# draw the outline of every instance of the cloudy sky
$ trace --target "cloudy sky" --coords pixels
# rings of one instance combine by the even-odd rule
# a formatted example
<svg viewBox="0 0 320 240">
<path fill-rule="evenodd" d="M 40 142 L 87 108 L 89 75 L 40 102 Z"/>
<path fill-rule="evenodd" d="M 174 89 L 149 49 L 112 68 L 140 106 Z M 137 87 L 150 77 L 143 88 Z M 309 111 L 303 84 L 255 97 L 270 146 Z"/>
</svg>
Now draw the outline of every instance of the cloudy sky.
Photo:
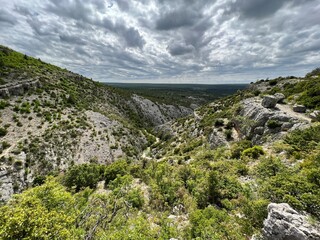
<svg viewBox="0 0 320 240">
<path fill-rule="evenodd" d="M 190 83 L 223 83 L 248 82 L 263 78 L 292 75 L 300 76 L 320 65 L 320 0 L 314 0 L 27 0 L 0 0 L 0 44 L 8 46 L 16 50 L 68 69 L 99 81 L 110 82 L 151 82 Z"/>
</svg>

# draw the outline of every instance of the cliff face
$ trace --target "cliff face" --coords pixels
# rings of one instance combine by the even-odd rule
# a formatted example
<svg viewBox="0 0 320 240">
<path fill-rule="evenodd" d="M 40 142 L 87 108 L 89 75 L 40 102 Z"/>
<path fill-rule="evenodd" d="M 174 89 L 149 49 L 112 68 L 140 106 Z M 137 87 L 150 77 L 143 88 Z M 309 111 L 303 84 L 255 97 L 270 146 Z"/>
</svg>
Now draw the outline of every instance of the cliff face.
<svg viewBox="0 0 320 240">
<path fill-rule="evenodd" d="M 141 114 L 141 117 L 146 119 L 148 121 L 153 125 L 155 126 L 160 125 L 172 120 L 190 115 L 193 113 L 193 110 L 189 108 L 182 106 L 169 105 L 165 104 L 161 104 L 153 102 L 150 100 L 137 95 L 133 95 L 132 98 L 133 102 L 136 107 L 137 111 Z"/>
</svg>

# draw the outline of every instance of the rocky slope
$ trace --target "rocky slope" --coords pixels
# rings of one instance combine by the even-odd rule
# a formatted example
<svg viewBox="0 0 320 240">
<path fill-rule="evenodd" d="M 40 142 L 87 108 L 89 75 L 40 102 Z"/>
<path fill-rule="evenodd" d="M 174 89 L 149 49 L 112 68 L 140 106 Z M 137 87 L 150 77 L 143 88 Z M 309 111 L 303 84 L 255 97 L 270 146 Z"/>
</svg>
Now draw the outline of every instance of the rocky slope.
<svg viewBox="0 0 320 240">
<path fill-rule="evenodd" d="M 22 55 L 2 47 L 0 53 L 1 83 L 5 93 L 0 101 L 1 120 L 0 125 L 0 188 L 2 200 L 7 201 L 15 193 L 23 192 L 15 196 L 0 208 L 0 238 L 11 239 L 21 239 L 36 235 L 44 238 L 49 233 L 60 239 L 248 239 L 307 239 L 317 239 L 319 235 L 320 203 L 319 161 L 320 157 L 320 126 L 319 122 L 320 98 L 320 75 L 309 75 L 305 78 L 280 78 L 252 83 L 250 88 L 196 109 L 193 113 L 188 109 L 154 102 L 122 90 L 105 86 L 75 74 Z M 39 79 L 36 85 L 24 88 L 21 81 L 31 81 Z"/>
<path fill-rule="evenodd" d="M 32 185 L 34 179 L 48 174 L 66 170 L 70 165 L 92 162 L 103 164 L 109 163 L 121 158 L 137 158 L 145 148 L 154 141 L 154 137 L 139 127 L 152 127 L 173 119 L 191 114 L 192 110 L 185 107 L 155 103 L 139 96 L 94 82 L 81 76 L 23 55 L 4 47 L 0 47 L 1 62 L 0 71 L 1 84 L 0 89 L 1 117 L 0 126 L 3 133 L 0 140 L 0 157 L 1 161 L 0 170 L 0 200 L 8 200 L 12 194 Z"/>
</svg>

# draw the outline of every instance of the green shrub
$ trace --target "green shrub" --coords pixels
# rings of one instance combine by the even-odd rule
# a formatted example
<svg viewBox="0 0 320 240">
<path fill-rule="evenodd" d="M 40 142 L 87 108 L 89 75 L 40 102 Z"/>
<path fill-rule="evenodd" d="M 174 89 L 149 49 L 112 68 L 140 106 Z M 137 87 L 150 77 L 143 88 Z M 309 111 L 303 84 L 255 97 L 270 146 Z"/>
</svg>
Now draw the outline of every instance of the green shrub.
<svg viewBox="0 0 320 240">
<path fill-rule="evenodd" d="M 0 109 L 4 109 L 8 106 L 10 105 L 7 101 L 1 100 L 0 101 Z"/>
<path fill-rule="evenodd" d="M 4 128 L 0 127 L 0 137 L 2 137 L 6 135 L 7 134 L 7 130 Z"/>
<path fill-rule="evenodd" d="M 215 127 L 219 127 L 224 126 L 224 122 L 223 119 L 216 119 L 214 123 L 214 124 Z"/>
<path fill-rule="evenodd" d="M 144 198 L 141 192 L 137 189 L 132 189 L 134 190 L 129 191 L 128 196 L 127 194 L 128 201 L 132 206 L 132 207 L 140 209 L 143 206 L 144 202 Z"/>
<path fill-rule="evenodd" d="M 225 137 L 226 135 L 227 140 L 231 140 L 232 138 L 232 130 L 231 129 L 227 129 L 225 132 Z"/>
<path fill-rule="evenodd" d="M 234 158 L 240 158 L 241 156 L 241 154 L 244 150 L 252 147 L 252 142 L 248 140 L 242 140 L 240 141 L 239 141 L 233 144 L 231 148 L 231 157 Z"/>
<path fill-rule="evenodd" d="M 258 164 L 255 169 L 255 173 L 261 178 L 263 179 L 273 177 L 271 176 L 275 176 L 280 172 L 282 172 L 285 168 L 284 164 L 278 159 L 276 158 L 269 157 L 267 158 L 263 158 Z"/>
<path fill-rule="evenodd" d="M 278 81 L 277 79 L 274 79 L 269 81 L 269 85 L 272 86 L 276 85 Z"/>
<path fill-rule="evenodd" d="M 2 144 L 2 148 L 5 149 L 10 147 L 11 146 L 7 141 L 3 141 Z"/>
<path fill-rule="evenodd" d="M 254 146 L 251 148 L 249 148 L 245 150 L 242 152 L 242 156 L 251 157 L 249 158 L 257 159 L 259 156 L 264 154 L 263 148 L 260 146 Z"/>
<path fill-rule="evenodd" d="M 249 220 L 253 227 L 258 228 L 262 228 L 264 219 L 266 219 L 268 214 L 267 209 L 267 207 L 269 203 L 269 201 L 264 199 L 258 199 L 260 200 L 249 201 L 244 205 L 243 210 L 244 213 Z"/>
<path fill-rule="evenodd" d="M 319 145 L 320 139 L 320 125 L 318 125 L 302 130 L 297 130 L 293 132 L 285 137 L 284 142 L 288 144 L 293 147 L 293 152 L 302 153 L 300 152 L 306 153 L 310 153 L 310 151 L 314 150 Z"/>
<path fill-rule="evenodd" d="M 73 188 L 74 187 L 76 191 L 78 191 L 86 187 L 95 188 L 97 183 L 102 180 L 103 180 L 104 166 L 95 164 L 84 164 L 80 165 L 76 165 L 69 168 L 64 177 L 63 180 L 64 185 L 69 188 Z"/>
<path fill-rule="evenodd" d="M 105 184 L 107 184 L 111 181 L 117 178 L 118 175 L 122 176 L 128 173 L 129 169 L 127 162 L 124 160 L 118 160 L 107 166 L 105 168 L 104 174 Z"/>
<path fill-rule="evenodd" d="M 268 120 L 267 123 L 266 122 L 268 128 L 273 129 L 281 127 L 282 124 L 276 120 Z"/>
</svg>

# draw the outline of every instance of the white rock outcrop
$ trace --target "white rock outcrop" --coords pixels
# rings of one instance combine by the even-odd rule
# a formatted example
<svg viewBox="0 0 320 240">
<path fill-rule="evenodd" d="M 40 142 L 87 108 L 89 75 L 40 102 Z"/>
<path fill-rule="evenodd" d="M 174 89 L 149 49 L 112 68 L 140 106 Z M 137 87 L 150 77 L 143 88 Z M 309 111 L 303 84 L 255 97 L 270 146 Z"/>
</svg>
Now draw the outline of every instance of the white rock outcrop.
<svg viewBox="0 0 320 240">
<path fill-rule="evenodd" d="M 317 225 L 311 225 L 308 220 L 307 216 L 299 213 L 292 208 L 286 203 L 282 203 L 278 204 L 274 203 L 270 203 L 268 206 L 268 217 L 264 222 L 264 226 L 262 230 L 262 239 L 267 240 L 319 240 L 320 238 L 319 224 Z"/>
</svg>

